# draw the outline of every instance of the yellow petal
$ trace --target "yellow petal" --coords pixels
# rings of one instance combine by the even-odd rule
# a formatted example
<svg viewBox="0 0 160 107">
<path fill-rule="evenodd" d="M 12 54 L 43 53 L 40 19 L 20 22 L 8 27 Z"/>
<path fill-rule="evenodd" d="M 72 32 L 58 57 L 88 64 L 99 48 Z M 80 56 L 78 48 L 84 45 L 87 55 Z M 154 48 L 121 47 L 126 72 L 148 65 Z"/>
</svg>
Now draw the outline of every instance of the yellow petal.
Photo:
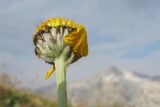
<svg viewBox="0 0 160 107">
<path fill-rule="evenodd" d="M 75 57 L 73 62 L 77 61 L 77 60 L 83 56 L 87 56 L 88 52 L 87 36 L 87 34 L 84 26 L 80 25 L 77 25 L 77 31 L 74 32 L 70 34 L 65 36 L 64 38 L 64 42 L 69 45 L 73 48 L 73 50 Z"/>
<path fill-rule="evenodd" d="M 45 76 L 45 79 L 48 80 L 51 75 L 52 75 L 55 70 L 55 66 L 53 67 L 49 70 L 47 72 Z"/>
</svg>

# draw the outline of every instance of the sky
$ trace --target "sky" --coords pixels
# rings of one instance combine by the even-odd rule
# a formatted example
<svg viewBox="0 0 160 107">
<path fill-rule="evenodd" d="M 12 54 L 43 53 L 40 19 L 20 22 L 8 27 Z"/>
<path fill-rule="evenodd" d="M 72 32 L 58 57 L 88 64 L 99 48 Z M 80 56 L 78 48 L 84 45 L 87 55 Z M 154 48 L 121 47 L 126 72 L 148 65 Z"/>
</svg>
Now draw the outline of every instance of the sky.
<svg viewBox="0 0 160 107">
<path fill-rule="evenodd" d="M 158 0 L 24 0 L 0 0 L 0 46 L 0 70 L 2 71 L 6 70 L 8 72 L 12 75 L 16 76 L 22 80 L 22 84 L 28 86 L 35 86 L 46 85 L 50 84 L 55 83 L 55 73 L 48 81 L 44 80 L 44 76 L 47 70 L 51 69 L 51 65 L 47 64 L 42 60 L 37 58 L 34 54 L 34 47 L 32 41 L 32 36 L 35 30 L 35 27 L 39 25 L 43 21 L 51 17 L 62 17 L 73 20 L 77 23 L 80 23 L 86 26 L 88 37 L 89 53 L 87 57 L 82 58 L 77 62 L 71 65 L 70 66 L 67 71 L 67 77 L 69 82 L 79 81 L 88 79 L 93 76 L 105 71 L 112 66 L 116 66 L 121 69 L 138 72 L 144 74 L 155 76 L 156 75 L 160 75 L 160 5 L 159 7 L 160 1 Z"/>
</svg>

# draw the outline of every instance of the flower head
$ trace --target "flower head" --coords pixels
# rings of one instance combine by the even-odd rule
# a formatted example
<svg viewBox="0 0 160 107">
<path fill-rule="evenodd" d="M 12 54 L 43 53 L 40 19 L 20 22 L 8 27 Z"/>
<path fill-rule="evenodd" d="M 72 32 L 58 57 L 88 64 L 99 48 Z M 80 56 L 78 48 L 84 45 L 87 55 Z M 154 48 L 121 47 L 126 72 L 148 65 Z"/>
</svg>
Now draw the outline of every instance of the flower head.
<svg viewBox="0 0 160 107">
<path fill-rule="evenodd" d="M 59 57 L 63 54 L 65 56 L 66 62 L 72 63 L 76 61 L 80 58 L 84 56 L 87 56 L 88 52 L 87 35 L 85 28 L 83 25 L 77 24 L 72 20 L 68 20 L 63 18 L 49 18 L 48 20 L 41 23 L 36 29 L 36 31 L 33 37 L 33 41 L 35 46 L 35 53 L 38 57 L 43 59 L 48 63 L 53 65 L 53 68 L 47 72 L 46 79 L 48 79 L 55 69 L 55 59 Z"/>
</svg>

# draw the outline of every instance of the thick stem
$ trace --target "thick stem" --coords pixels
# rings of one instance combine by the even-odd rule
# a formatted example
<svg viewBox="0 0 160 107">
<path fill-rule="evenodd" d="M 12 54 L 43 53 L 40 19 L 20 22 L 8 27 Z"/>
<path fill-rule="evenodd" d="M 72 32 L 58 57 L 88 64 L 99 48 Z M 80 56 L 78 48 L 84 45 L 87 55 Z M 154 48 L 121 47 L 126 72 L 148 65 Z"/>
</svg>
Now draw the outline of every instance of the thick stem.
<svg viewBox="0 0 160 107">
<path fill-rule="evenodd" d="M 58 101 L 59 107 L 67 107 L 67 97 L 66 82 L 66 65 L 64 59 L 64 57 L 60 57 L 56 59 L 55 58 L 56 73 L 57 86 L 58 92 Z"/>
</svg>

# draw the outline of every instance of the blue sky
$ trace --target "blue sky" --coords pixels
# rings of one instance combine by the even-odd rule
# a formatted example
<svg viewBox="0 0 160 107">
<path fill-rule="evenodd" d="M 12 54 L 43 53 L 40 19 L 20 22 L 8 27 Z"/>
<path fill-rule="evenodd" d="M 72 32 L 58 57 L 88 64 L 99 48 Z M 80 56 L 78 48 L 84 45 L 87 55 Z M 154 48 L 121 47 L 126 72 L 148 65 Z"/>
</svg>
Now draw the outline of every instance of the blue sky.
<svg viewBox="0 0 160 107">
<path fill-rule="evenodd" d="M 46 19 L 50 17 L 63 17 L 75 20 L 75 22 L 85 24 L 88 33 L 89 53 L 88 57 L 84 58 L 73 64 L 69 67 L 68 72 L 68 81 L 77 81 L 87 79 L 92 76 L 105 71 L 112 66 L 116 66 L 122 69 L 139 72 L 150 75 L 160 75 L 160 5 L 159 7 L 160 1 L 158 0 L 78 0 L 80 1 L 74 0 L 25 0 L 26 1 L 18 0 L 0 0 L 0 38 L 0 62 L 1 70 L 4 70 L 3 63 L 7 63 L 8 67 L 7 69 L 11 74 L 16 75 L 23 80 L 22 83 L 28 85 L 31 83 L 35 85 L 42 83 L 45 84 L 49 84 L 56 80 L 54 75 L 50 80 L 46 81 L 44 79 L 44 75 L 46 70 L 50 69 L 50 65 L 44 63 L 44 61 L 37 59 L 34 54 L 34 49 L 32 41 L 32 36 L 34 32 L 35 27 L 41 22 Z"/>
</svg>

